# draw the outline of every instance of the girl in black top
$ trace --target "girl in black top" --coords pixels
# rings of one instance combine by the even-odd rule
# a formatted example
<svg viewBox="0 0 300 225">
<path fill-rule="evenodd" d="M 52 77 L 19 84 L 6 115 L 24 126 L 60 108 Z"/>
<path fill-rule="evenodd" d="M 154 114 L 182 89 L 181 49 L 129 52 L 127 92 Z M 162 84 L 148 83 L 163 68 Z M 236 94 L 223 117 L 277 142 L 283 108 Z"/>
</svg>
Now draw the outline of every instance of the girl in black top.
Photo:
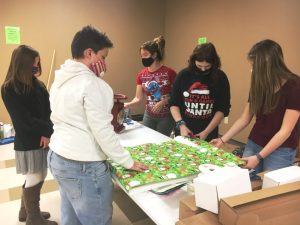
<svg viewBox="0 0 300 225">
<path fill-rule="evenodd" d="M 220 69 L 221 63 L 214 46 L 212 43 L 197 45 L 190 57 L 188 67 L 179 72 L 173 86 L 170 102 L 172 115 L 176 123 L 175 135 L 198 137 L 204 140 L 210 141 L 212 139 L 218 137 L 218 126 L 224 117 L 228 116 L 230 107 L 230 86 L 226 74 Z"/>
<path fill-rule="evenodd" d="M 21 173 L 25 175 L 25 182 L 23 186 L 23 191 L 21 204 L 21 208 L 19 212 L 19 221 L 26 221 L 26 225 L 55 225 L 58 223 L 47 220 L 51 215 L 47 212 L 40 212 L 39 206 L 40 192 L 47 173 L 47 154 L 50 137 L 53 131 L 52 124 L 50 120 L 50 109 L 49 96 L 45 85 L 36 78 L 41 75 L 41 67 L 39 53 L 30 47 L 25 45 L 21 45 L 13 51 L 9 68 L 4 82 L 1 88 L 1 93 L 3 101 L 11 118 L 14 127 L 16 132 L 14 147 L 15 151 L 17 173 Z"/>
</svg>

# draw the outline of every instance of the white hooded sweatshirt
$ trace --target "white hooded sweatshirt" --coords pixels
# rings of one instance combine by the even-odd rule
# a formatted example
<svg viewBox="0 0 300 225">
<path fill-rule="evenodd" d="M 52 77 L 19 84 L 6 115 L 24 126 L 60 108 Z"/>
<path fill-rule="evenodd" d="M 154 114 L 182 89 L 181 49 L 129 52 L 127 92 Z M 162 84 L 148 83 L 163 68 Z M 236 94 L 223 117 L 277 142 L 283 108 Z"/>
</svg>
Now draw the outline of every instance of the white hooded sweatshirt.
<svg viewBox="0 0 300 225">
<path fill-rule="evenodd" d="M 133 161 L 128 151 L 122 148 L 117 135 L 114 131 L 111 122 L 113 117 L 111 113 L 113 105 L 113 92 L 110 86 L 103 80 L 95 75 L 87 66 L 82 63 L 74 61 L 69 59 L 63 64 L 59 70 L 55 71 L 55 79 L 50 91 L 50 101 L 52 110 L 51 119 L 54 125 L 54 132 L 51 137 L 49 147 L 56 153 L 68 159 L 79 161 L 101 161 L 109 158 L 127 168 L 133 167 Z"/>
</svg>

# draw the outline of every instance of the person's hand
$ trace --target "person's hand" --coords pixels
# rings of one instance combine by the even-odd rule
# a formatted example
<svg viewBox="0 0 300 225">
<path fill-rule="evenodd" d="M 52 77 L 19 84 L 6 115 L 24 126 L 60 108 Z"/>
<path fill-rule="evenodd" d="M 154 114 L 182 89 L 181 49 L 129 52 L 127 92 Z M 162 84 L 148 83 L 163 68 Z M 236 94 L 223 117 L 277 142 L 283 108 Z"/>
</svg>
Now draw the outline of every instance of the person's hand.
<svg viewBox="0 0 300 225">
<path fill-rule="evenodd" d="M 259 160 L 258 160 L 257 156 L 253 155 L 254 156 L 244 157 L 246 158 L 241 158 L 242 161 L 243 159 L 246 163 L 247 164 L 242 167 L 244 168 L 253 169 L 259 164 Z"/>
<path fill-rule="evenodd" d="M 206 131 L 203 131 L 199 133 L 193 136 L 196 137 L 197 137 L 203 140 L 205 140 L 207 138 L 208 134 Z"/>
<path fill-rule="evenodd" d="M 148 166 L 145 165 L 139 162 L 137 162 L 135 161 L 133 165 L 133 166 L 129 169 L 137 171 L 142 172 L 146 170 L 148 170 Z"/>
<path fill-rule="evenodd" d="M 131 103 L 128 102 L 124 103 L 124 109 L 130 108 L 130 104 Z"/>
<path fill-rule="evenodd" d="M 180 135 L 184 137 L 191 137 L 193 136 L 193 132 L 184 124 L 183 123 L 180 127 Z"/>
<path fill-rule="evenodd" d="M 40 140 L 40 147 L 42 147 L 44 149 L 48 147 L 50 140 L 49 138 L 42 136 Z"/>
<path fill-rule="evenodd" d="M 156 103 L 152 109 L 152 112 L 157 113 L 159 113 L 162 109 L 164 105 L 164 102 L 162 101 L 160 101 Z"/>
<path fill-rule="evenodd" d="M 104 76 L 104 72 L 106 72 L 106 65 L 104 61 L 100 61 L 100 60 L 95 63 L 92 63 L 91 65 L 91 69 L 95 74 L 97 77 L 102 76 Z"/>
<path fill-rule="evenodd" d="M 219 148 L 224 144 L 220 138 L 215 138 L 217 139 L 212 139 L 209 143 L 218 148 Z"/>
</svg>

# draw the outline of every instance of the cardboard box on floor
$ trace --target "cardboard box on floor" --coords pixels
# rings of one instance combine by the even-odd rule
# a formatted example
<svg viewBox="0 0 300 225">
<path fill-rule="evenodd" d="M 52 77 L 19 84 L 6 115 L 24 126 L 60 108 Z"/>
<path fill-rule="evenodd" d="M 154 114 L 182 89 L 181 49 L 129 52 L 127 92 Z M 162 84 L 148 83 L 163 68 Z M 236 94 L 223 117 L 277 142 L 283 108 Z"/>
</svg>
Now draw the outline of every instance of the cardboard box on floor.
<svg viewBox="0 0 300 225">
<path fill-rule="evenodd" d="M 234 168 L 228 167 L 224 167 L 211 172 L 205 174 L 201 174 L 196 178 L 194 180 L 196 205 L 201 208 L 205 209 L 214 213 L 218 213 L 220 199 L 226 197 L 240 194 L 250 192 L 252 191 L 250 182 L 249 173 L 247 169 Z"/>
<path fill-rule="evenodd" d="M 206 211 L 193 216 L 191 216 L 182 220 L 179 220 L 177 223 L 176 221 L 176 225 L 221 225 L 218 220 L 218 216 L 217 215 L 210 212 Z"/>
<path fill-rule="evenodd" d="M 288 167 L 280 169 L 265 173 L 264 176 L 263 180 L 263 184 L 262 188 L 266 188 L 278 186 L 284 184 L 300 181 L 300 167 L 298 166 L 292 166 Z"/>
<path fill-rule="evenodd" d="M 194 195 L 180 199 L 179 206 L 179 219 L 181 220 L 186 218 L 200 213 L 205 211 L 207 211 L 203 209 L 196 206 L 195 197 L 195 195 Z"/>
<path fill-rule="evenodd" d="M 236 196 L 221 199 L 220 206 L 219 220 L 221 224 L 226 225 L 277 225 L 281 224 L 288 225 L 295 225 L 299 224 L 300 218 L 299 208 L 300 202 L 300 182 L 296 182 L 294 183 L 287 184 L 276 187 L 268 188 Z"/>
</svg>

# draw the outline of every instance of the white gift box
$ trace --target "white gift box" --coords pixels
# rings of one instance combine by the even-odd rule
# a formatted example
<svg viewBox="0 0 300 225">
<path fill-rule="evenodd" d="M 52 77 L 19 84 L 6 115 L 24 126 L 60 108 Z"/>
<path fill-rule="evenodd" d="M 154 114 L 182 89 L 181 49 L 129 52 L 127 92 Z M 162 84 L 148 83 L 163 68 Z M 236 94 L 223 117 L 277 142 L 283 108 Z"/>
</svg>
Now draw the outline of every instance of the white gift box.
<svg viewBox="0 0 300 225">
<path fill-rule="evenodd" d="M 291 166 L 289 167 L 288 167 L 272 171 L 264 174 L 263 183 L 262 189 L 263 188 L 267 188 L 277 186 L 284 184 L 300 181 L 300 167 L 296 166 Z"/>
<path fill-rule="evenodd" d="M 245 193 L 252 191 L 249 173 L 247 169 L 242 169 L 238 167 L 225 167 L 203 174 L 200 173 L 198 177 L 194 179 L 195 193 L 196 204 L 197 206 L 212 212 L 214 213 L 218 213 L 219 203 L 221 198 L 232 196 Z"/>
</svg>

